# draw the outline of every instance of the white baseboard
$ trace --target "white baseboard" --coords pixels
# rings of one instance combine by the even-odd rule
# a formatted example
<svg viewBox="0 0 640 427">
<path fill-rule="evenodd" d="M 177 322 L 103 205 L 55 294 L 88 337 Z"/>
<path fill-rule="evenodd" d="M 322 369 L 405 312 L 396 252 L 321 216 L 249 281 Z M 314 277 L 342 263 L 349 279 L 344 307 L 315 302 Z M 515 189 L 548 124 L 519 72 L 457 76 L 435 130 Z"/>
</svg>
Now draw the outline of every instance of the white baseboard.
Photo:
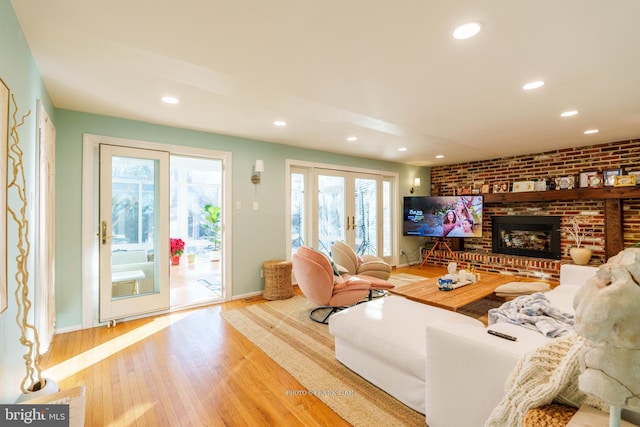
<svg viewBox="0 0 640 427">
<path fill-rule="evenodd" d="M 263 295 L 263 291 L 258 291 L 256 292 L 252 292 L 244 294 L 239 295 L 235 295 L 231 297 L 231 300 L 245 299 L 250 298 L 252 298 Z M 294 288 L 298 287 L 297 283 L 292 283 L 292 287 Z"/>
<path fill-rule="evenodd" d="M 414 262 L 404 263 L 397 266 L 397 268 L 413 267 L 418 266 L 419 266 L 421 262 L 419 261 Z"/>
<path fill-rule="evenodd" d="M 75 325 L 63 328 L 58 329 L 57 327 L 55 330 L 55 335 L 60 334 L 72 332 L 80 330 L 82 330 L 82 325 L 78 324 L 79 325 Z"/>
<path fill-rule="evenodd" d="M 252 292 L 244 294 L 236 295 L 232 296 L 231 299 L 232 300 L 245 299 L 255 297 L 260 295 L 264 292 L 260 291 L 256 291 L 258 292 Z"/>
</svg>

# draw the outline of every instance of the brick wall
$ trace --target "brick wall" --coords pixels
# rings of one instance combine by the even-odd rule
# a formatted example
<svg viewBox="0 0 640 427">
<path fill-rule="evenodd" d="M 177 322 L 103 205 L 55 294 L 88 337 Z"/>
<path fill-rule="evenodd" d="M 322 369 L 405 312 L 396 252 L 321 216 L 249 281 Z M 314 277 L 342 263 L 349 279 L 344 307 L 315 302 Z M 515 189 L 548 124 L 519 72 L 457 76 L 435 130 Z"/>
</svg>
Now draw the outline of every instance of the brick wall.
<svg viewBox="0 0 640 427">
<path fill-rule="evenodd" d="M 442 195 L 454 195 L 455 187 L 480 181 L 491 186 L 496 182 L 526 181 L 567 176 L 577 176 L 582 172 L 623 168 L 624 173 L 640 170 L 640 139 L 558 150 L 542 153 L 436 167 L 431 168 L 432 193 Z M 596 265 L 605 262 L 604 241 L 604 202 L 600 200 L 577 200 L 572 202 L 495 203 L 486 204 L 483 216 L 483 237 L 478 239 L 465 239 L 465 252 L 457 254 L 466 267 L 468 263 L 481 271 L 503 271 L 523 276 L 548 278 L 558 280 L 560 263 L 572 262 L 567 252 L 573 242 L 564 236 L 561 243 L 562 257 L 561 261 L 491 254 L 491 215 L 561 215 L 561 226 L 565 227 L 572 216 L 580 215 L 581 221 L 592 231 L 583 244 L 594 251 L 591 263 Z M 640 241 L 640 199 L 623 200 L 624 247 Z"/>
</svg>

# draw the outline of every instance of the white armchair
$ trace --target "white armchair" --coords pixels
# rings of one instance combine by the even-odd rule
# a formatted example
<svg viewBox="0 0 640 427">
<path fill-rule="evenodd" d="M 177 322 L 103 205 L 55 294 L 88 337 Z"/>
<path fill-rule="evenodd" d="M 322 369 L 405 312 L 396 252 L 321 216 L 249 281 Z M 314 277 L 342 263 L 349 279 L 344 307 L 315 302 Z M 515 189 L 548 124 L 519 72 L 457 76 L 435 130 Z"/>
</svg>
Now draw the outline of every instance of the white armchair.
<svg viewBox="0 0 640 427">
<path fill-rule="evenodd" d="M 345 269 L 348 274 L 355 275 L 362 275 L 374 277 L 386 280 L 391 276 L 391 266 L 380 258 L 372 255 L 365 255 L 358 257 L 354 250 L 343 242 L 337 240 L 331 248 L 331 256 L 334 262 Z"/>
</svg>

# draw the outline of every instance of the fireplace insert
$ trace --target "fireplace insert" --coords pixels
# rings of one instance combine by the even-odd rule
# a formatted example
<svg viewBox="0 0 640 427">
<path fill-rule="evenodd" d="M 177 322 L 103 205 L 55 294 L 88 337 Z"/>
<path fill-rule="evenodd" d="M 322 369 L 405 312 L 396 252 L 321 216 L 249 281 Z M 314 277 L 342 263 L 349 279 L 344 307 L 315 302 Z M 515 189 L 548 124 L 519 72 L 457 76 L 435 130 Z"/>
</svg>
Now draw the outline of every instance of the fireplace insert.
<svg viewBox="0 0 640 427">
<path fill-rule="evenodd" d="M 496 253 L 528 257 L 552 259 L 561 259 L 560 216 L 528 216 L 514 215 L 512 216 L 492 216 L 492 251 Z"/>
</svg>

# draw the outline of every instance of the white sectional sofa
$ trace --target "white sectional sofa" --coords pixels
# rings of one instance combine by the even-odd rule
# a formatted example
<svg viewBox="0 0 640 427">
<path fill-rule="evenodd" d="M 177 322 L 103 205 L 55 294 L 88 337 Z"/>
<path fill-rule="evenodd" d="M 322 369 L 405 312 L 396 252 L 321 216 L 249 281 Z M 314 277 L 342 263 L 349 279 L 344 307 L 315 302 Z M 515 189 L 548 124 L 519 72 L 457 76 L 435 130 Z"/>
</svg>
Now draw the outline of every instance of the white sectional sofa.
<svg viewBox="0 0 640 427">
<path fill-rule="evenodd" d="M 535 331 L 507 323 L 499 323 L 486 328 L 480 321 L 461 314 L 433 307 L 395 296 L 389 296 L 355 306 L 333 315 L 329 322 L 329 331 L 335 338 L 336 358 L 352 370 L 410 407 L 425 414 L 429 427 L 469 427 L 482 426 L 504 394 L 504 384 L 509 373 L 524 354 L 548 343 L 550 339 Z M 566 312 L 573 313 L 573 298 L 578 288 L 596 273 L 596 267 L 567 264 L 561 267 L 559 286 L 546 293 L 552 304 Z M 488 334 L 488 328 L 517 337 L 517 341 L 511 341 Z"/>
<path fill-rule="evenodd" d="M 486 328 L 479 328 L 441 322 L 427 326 L 426 341 L 429 350 L 426 356 L 425 388 L 426 416 L 430 427 L 483 426 L 493 409 L 501 400 L 504 394 L 504 385 L 509 373 L 524 354 L 548 343 L 551 339 L 536 331 L 508 323 L 497 323 Z M 596 267 L 565 264 L 561 266 L 559 286 L 545 293 L 552 305 L 561 309 L 565 312 L 573 313 L 573 299 L 577 289 L 596 273 Z M 517 337 L 517 341 L 510 341 L 488 334 L 486 329 L 491 329 Z"/>
<path fill-rule="evenodd" d="M 482 322 L 461 314 L 408 300 L 403 297 L 391 295 L 351 307 L 332 315 L 329 320 L 329 331 L 335 338 L 335 348 L 336 358 L 347 367 L 405 404 L 421 413 L 425 413 L 425 353 L 427 349 L 425 332 L 427 325 L 439 322 L 477 328 L 484 328 Z"/>
</svg>

